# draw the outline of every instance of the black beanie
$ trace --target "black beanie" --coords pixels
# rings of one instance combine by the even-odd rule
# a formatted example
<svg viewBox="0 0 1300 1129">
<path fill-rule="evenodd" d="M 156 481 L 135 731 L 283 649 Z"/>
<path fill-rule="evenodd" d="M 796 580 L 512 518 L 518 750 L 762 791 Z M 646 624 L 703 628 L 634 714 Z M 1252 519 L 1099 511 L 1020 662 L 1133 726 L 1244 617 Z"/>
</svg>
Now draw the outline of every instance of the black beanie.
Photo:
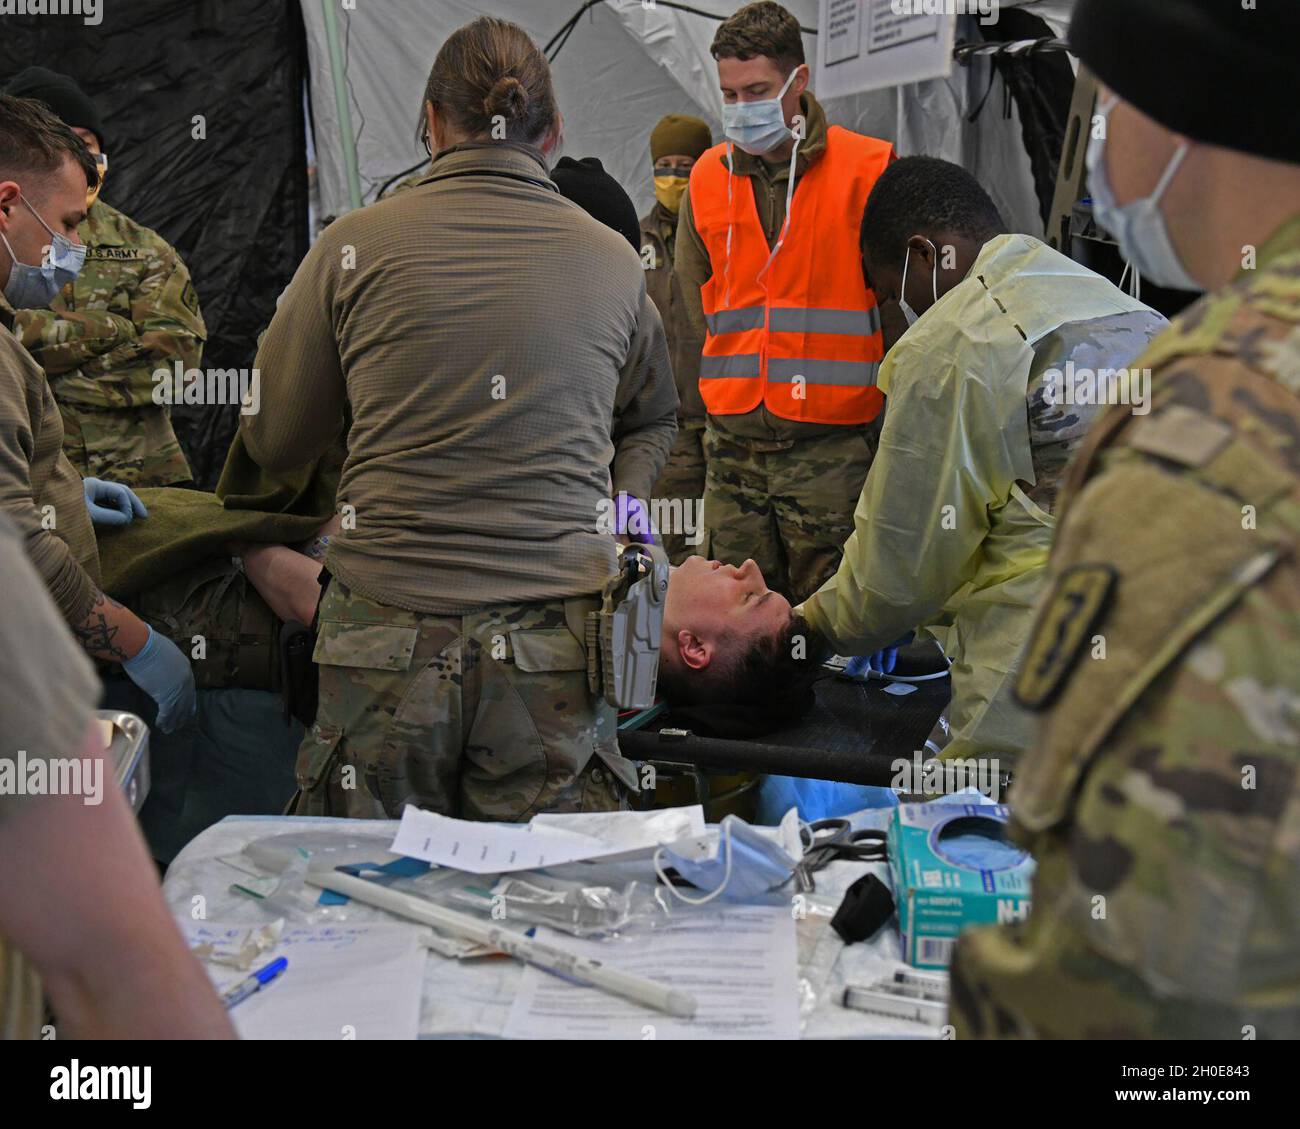
<svg viewBox="0 0 1300 1129">
<path fill-rule="evenodd" d="M 1104 84 L 1143 113 L 1171 130 L 1192 139 L 1284 162 L 1300 163 L 1300 59 L 1300 0 L 1255 0 L 1250 8 L 1240 0 L 1077 0 L 1069 31 L 1069 48 Z"/>
<path fill-rule="evenodd" d="M 633 203 L 618 181 L 607 173 L 598 158 L 589 157 L 578 160 L 564 156 L 551 171 L 551 178 L 565 197 L 581 207 L 591 216 L 625 237 L 636 251 L 640 251 L 641 241 L 639 220 Z"/>
<path fill-rule="evenodd" d="M 95 134 L 101 147 L 105 147 L 105 136 L 102 121 L 94 103 L 71 77 L 37 66 L 30 66 L 13 77 L 4 88 L 4 93 L 14 97 L 34 99 L 42 102 L 69 127 L 87 129 Z"/>
</svg>

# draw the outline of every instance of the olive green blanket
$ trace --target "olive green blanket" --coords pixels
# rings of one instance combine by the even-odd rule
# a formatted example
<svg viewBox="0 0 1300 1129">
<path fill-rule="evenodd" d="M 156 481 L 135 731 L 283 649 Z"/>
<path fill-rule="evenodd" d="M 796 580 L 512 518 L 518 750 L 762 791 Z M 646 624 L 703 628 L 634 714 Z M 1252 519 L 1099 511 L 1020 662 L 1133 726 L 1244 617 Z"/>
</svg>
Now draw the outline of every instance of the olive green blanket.
<svg viewBox="0 0 1300 1129">
<path fill-rule="evenodd" d="M 335 511 L 335 499 L 343 455 L 342 442 L 316 461 L 287 472 L 269 473 L 253 462 L 237 432 L 215 494 L 175 487 L 143 488 L 136 491 L 150 514 L 123 527 L 96 529 L 105 593 L 124 600 L 211 556 L 227 554 L 227 542 L 295 543 L 307 540 Z"/>
</svg>

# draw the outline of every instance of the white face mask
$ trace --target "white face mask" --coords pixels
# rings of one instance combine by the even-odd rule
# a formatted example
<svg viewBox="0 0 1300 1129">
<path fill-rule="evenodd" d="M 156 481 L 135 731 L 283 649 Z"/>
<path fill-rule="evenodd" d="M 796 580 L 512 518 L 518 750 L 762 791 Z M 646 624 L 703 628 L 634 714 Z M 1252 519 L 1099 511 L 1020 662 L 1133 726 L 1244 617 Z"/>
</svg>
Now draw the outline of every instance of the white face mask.
<svg viewBox="0 0 1300 1129">
<path fill-rule="evenodd" d="M 1171 241 L 1165 219 L 1159 208 L 1160 201 L 1188 152 L 1189 146 L 1184 140 L 1173 155 L 1151 193 L 1122 205 L 1118 203 L 1109 183 L 1105 161 L 1105 134 L 1108 130 L 1110 114 L 1119 100 L 1113 95 L 1104 107 L 1098 106 L 1105 127 L 1101 137 L 1090 136 L 1086 158 L 1095 221 L 1117 239 L 1122 253 L 1140 276 L 1148 278 L 1160 285 L 1199 292 L 1205 289 L 1187 273 Z"/>
<path fill-rule="evenodd" d="M 778 95 L 772 99 L 724 104 L 723 109 L 724 135 L 746 153 L 757 156 L 770 152 L 790 138 L 791 132 L 785 121 L 782 100 L 792 85 L 802 65 L 793 70 Z"/>
<path fill-rule="evenodd" d="M 905 299 L 907 271 L 910 258 L 910 243 L 906 249 L 904 266 L 898 304 L 909 327 L 917 321 L 919 316 Z M 937 251 L 930 239 L 925 239 L 935 253 L 935 259 L 932 274 L 932 290 L 935 302 L 938 302 L 937 287 Z"/>
</svg>

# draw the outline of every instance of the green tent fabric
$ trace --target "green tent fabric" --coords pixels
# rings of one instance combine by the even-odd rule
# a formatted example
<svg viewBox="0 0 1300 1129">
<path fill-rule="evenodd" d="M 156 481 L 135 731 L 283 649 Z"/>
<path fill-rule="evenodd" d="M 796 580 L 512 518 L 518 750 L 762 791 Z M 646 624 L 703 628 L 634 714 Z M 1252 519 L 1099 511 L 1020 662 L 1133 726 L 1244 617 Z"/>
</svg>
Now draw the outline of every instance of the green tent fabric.
<svg viewBox="0 0 1300 1129">
<path fill-rule="evenodd" d="M 328 453 L 312 463 L 287 472 L 269 473 L 254 463 L 237 432 L 215 494 L 173 487 L 143 488 L 136 491 L 149 511 L 149 517 L 122 527 L 96 529 L 105 592 L 118 599 L 127 599 L 210 557 L 227 553 L 226 542 L 294 543 L 306 540 L 335 513 L 335 499 L 344 452 L 341 439 Z"/>
</svg>

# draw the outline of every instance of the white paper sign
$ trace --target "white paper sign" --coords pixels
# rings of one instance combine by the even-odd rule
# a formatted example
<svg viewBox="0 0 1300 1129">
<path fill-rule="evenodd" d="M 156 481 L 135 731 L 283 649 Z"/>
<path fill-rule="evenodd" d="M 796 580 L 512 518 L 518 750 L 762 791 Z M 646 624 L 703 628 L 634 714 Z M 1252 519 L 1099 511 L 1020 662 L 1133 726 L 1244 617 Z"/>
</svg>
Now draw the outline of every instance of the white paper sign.
<svg viewBox="0 0 1300 1129">
<path fill-rule="evenodd" d="M 539 828 L 522 828 L 487 822 L 459 820 L 407 806 L 391 848 L 393 852 L 439 865 L 477 874 L 509 873 L 610 856 L 625 852 L 626 846 L 566 830 Z"/>
<path fill-rule="evenodd" d="M 816 92 L 822 100 L 950 74 L 956 13 L 995 17 L 996 0 L 820 0 Z"/>
</svg>

